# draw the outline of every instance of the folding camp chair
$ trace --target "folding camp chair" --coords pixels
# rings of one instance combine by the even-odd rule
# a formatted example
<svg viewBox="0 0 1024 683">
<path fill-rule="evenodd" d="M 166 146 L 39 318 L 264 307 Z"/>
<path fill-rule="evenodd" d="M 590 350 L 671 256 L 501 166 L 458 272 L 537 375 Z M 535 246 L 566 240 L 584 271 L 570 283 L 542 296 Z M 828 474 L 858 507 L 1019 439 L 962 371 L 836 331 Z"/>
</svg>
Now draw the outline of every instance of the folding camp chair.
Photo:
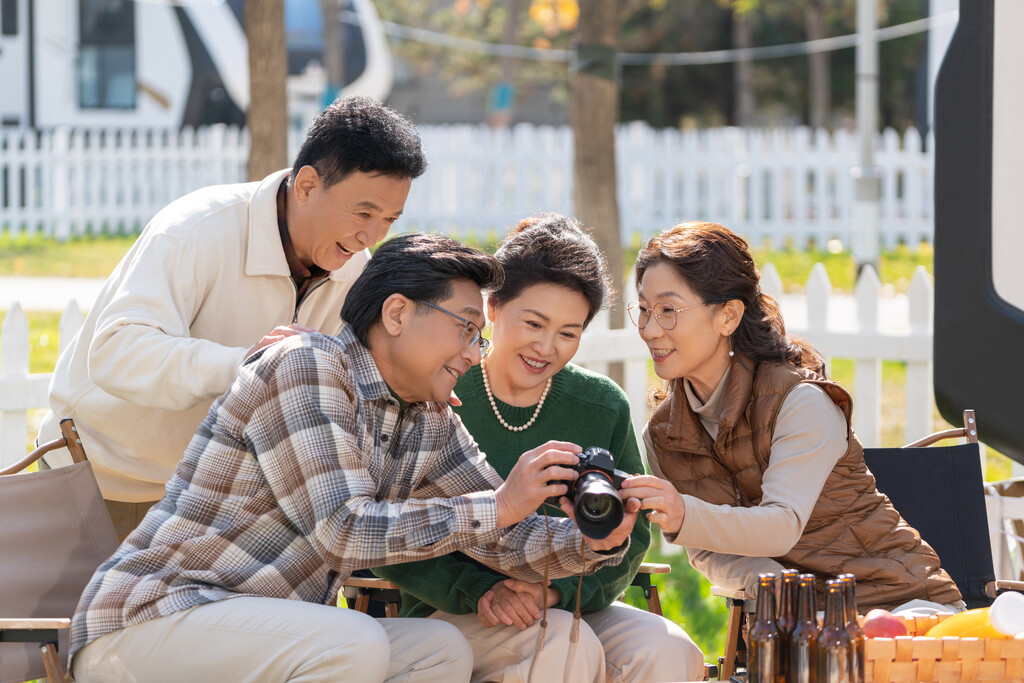
<svg viewBox="0 0 1024 683">
<path fill-rule="evenodd" d="M 61 420 L 62 438 L 40 446 L 19 462 L 0 471 L 0 596 L 0 683 L 16 683 L 46 676 L 52 683 L 65 680 L 65 671 L 58 651 L 67 653 L 71 617 L 81 594 L 95 570 L 118 546 L 117 537 L 72 420 Z M 74 462 L 71 466 L 38 472 L 21 472 L 47 452 L 63 447 L 69 448 Z"/>
<path fill-rule="evenodd" d="M 877 488 L 887 495 L 903 517 L 936 551 L 944 568 L 959 587 L 968 608 L 987 607 L 1000 591 L 1024 589 L 1024 583 L 1017 581 L 997 581 L 994 573 L 985 498 L 985 490 L 974 410 L 965 410 L 963 429 L 952 429 L 930 435 L 903 448 L 883 448 L 865 449 L 865 461 L 876 479 Z M 946 438 L 966 437 L 966 443 L 949 446 L 918 447 L 930 446 Z"/>
<path fill-rule="evenodd" d="M 993 569 L 976 422 L 973 410 L 964 410 L 964 428 L 941 431 L 902 447 L 864 449 L 864 457 L 868 468 L 875 477 L 878 490 L 888 496 L 903 518 L 936 550 L 942 565 L 960 589 L 968 608 L 988 606 L 999 591 L 1024 589 L 1024 582 L 996 581 Z M 756 602 L 742 593 L 712 587 L 712 594 L 728 598 L 729 615 L 725 655 L 722 660 L 722 678 L 729 678 L 742 658 L 742 643 L 740 639 L 743 623 L 754 610 Z M 949 446 L 926 447 L 950 438 L 965 438 L 965 443 Z"/>
</svg>

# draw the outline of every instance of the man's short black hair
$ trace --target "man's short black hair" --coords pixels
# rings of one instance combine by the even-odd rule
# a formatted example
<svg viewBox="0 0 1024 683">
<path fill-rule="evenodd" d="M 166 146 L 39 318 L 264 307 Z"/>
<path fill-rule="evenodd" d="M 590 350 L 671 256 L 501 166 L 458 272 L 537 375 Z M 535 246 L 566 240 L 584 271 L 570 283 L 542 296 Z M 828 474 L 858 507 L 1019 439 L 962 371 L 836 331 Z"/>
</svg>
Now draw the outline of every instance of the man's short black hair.
<svg viewBox="0 0 1024 683">
<path fill-rule="evenodd" d="M 492 256 L 442 235 L 431 233 L 409 233 L 396 236 L 380 245 L 347 294 L 341 316 L 364 346 L 369 346 L 369 329 L 381 319 L 383 302 L 390 296 L 397 293 L 411 299 L 435 303 L 450 298 L 454 292 L 453 281 L 463 279 L 476 283 L 481 289 L 488 290 L 500 287 L 503 281 L 503 271 L 497 260 Z"/>
<path fill-rule="evenodd" d="M 385 175 L 403 179 L 417 177 L 425 171 L 427 164 L 421 145 L 419 133 L 409 120 L 371 97 L 358 96 L 339 99 L 327 107 L 312 123 L 292 167 L 291 183 L 301 168 L 308 165 L 316 169 L 326 190 L 354 172 Z"/>
</svg>

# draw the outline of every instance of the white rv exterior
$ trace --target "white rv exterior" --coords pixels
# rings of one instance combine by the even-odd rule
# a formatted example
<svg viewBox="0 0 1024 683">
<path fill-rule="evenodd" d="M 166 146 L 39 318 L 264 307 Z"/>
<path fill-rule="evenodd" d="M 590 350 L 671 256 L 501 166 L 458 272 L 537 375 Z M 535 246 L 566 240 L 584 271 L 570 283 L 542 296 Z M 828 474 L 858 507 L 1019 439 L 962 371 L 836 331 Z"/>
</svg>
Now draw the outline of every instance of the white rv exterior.
<svg viewBox="0 0 1024 683">
<path fill-rule="evenodd" d="M 180 0 L 174 3 L 157 0 L 0 0 L 0 126 L 45 129 L 59 126 L 92 127 L 176 127 L 223 123 L 243 125 L 249 97 L 248 55 L 241 15 L 242 0 Z M 390 91 L 392 76 L 390 56 L 380 22 L 370 0 L 353 0 L 352 5 L 366 48 L 365 69 L 344 92 L 362 92 L 384 99 Z M 315 108 L 308 99 L 322 73 L 314 62 L 290 86 L 292 115 L 306 118 Z"/>
</svg>

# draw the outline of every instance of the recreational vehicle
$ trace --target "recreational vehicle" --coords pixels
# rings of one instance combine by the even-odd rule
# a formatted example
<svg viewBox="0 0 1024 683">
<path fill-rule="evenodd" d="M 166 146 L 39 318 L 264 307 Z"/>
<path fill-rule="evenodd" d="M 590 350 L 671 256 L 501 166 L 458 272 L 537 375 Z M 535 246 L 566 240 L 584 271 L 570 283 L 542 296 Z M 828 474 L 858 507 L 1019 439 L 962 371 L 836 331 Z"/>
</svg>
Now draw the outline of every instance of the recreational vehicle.
<svg viewBox="0 0 1024 683">
<path fill-rule="evenodd" d="M 0 124 L 4 127 L 46 129 L 61 126 L 94 127 L 179 127 L 221 123 L 243 125 L 249 98 L 249 69 L 241 0 L 0 0 Z M 320 63 L 323 18 L 318 0 L 285 0 L 285 21 L 288 46 L 290 115 L 299 125 L 322 106 L 327 81 Z M 392 85 L 391 60 L 383 29 L 371 0 L 341 0 L 337 18 L 345 49 L 346 93 L 360 92 L 385 99 Z"/>
</svg>

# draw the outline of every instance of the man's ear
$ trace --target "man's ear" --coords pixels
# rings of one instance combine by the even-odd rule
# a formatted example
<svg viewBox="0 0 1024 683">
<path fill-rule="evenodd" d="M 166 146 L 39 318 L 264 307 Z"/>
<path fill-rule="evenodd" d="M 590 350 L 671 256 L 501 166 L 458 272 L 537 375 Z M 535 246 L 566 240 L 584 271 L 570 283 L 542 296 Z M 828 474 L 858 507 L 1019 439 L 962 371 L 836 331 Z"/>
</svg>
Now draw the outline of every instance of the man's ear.
<svg viewBox="0 0 1024 683">
<path fill-rule="evenodd" d="M 389 296 L 382 305 L 382 313 L 381 324 L 386 333 L 393 337 L 400 336 L 410 317 L 415 314 L 415 304 L 403 295 L 396 293 Z"/>
<path fill-rule="evenodd" d="M 731 299 L 724 303 L 718 313 L 720 329 L 721 333 L 725 336 L 731 336 L 739 326 L 746 307 L 740 299 Z"/>
<path fill-rule="evenodd" d="M 304 206 L 306 203 L 310 194 L 313 190 L 322 186 L 322 182 L 318 172 L 315 168 L 309 165 L 305 165 L 298 170 L 295 177 L 293 190 L 295 199 L 299 205 Z"/>
</svg>

